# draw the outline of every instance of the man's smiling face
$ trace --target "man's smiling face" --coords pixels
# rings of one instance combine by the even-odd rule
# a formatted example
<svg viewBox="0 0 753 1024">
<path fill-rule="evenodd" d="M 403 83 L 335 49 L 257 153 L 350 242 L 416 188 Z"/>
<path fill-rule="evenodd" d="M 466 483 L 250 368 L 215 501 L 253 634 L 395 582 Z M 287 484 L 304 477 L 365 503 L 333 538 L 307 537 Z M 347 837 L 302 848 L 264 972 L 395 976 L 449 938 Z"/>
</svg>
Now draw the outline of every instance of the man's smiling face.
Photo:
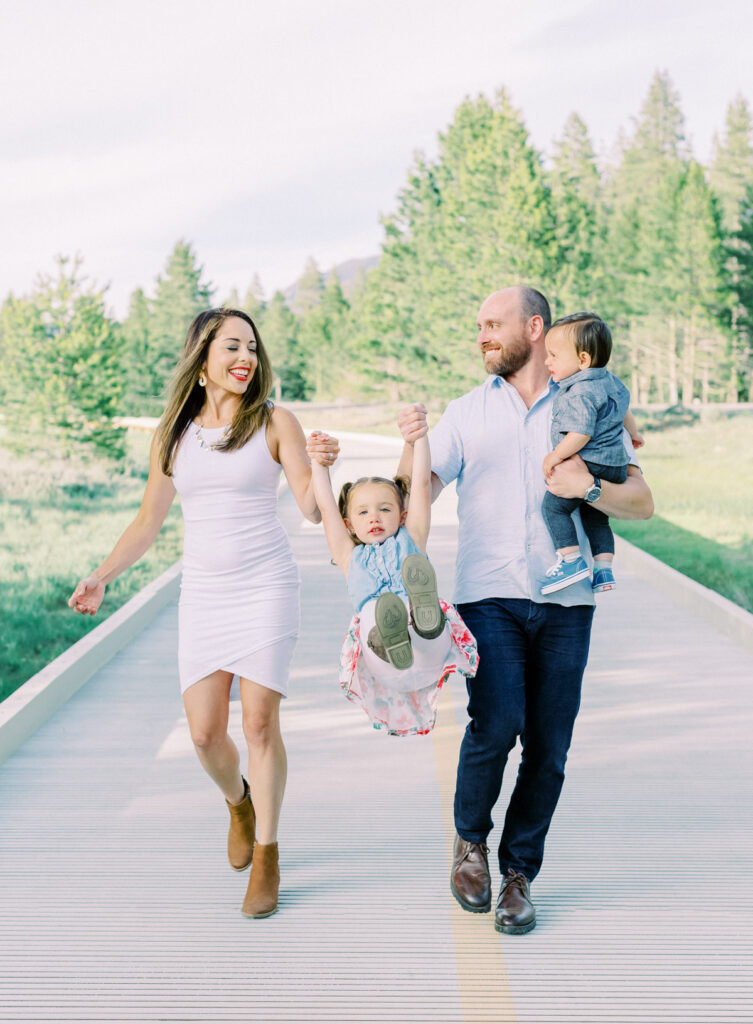
<svg viewBox="0 0 753 1024">
<path fill-rule="evenodd" d="M 482 353 L 485 367 L 488 373 L 504 376 L 514 373 L 523 367 L 528 361 L 531 355 L 531 345 L 526 333 L 526 323 L 521 314 L 520 295 L 517 289 L 511 288 L 494 293 L 481 306 L 477 323 L 478 333 L 477 343 Z"/>
</svg>

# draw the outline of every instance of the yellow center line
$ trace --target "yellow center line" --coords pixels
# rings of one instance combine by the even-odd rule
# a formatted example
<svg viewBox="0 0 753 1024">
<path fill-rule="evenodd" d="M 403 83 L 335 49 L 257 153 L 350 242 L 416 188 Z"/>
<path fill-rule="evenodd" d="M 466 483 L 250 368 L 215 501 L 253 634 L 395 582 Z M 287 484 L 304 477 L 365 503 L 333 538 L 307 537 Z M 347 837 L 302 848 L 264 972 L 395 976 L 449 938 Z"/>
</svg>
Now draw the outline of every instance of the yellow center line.
<svg viewBox="0 0 753 1024">
<path fill-rule="evenodd" d="M 473 914 L 463 910 L 449 892 L 449 872 L 452 862 L 455 832 L 453 804 L 459 748 L 462 737 L 457 721 L 451 689 L 448 682 L 440 693 L 437 723 L 432 734 L 445 831 L 448 872 L 447 898 L 450 911 L 462 1013 L 464 1022 L 488 1021 L 497 1024 L 515 1024 L 516 1018 L 509 985 L 500 935 L 494 930 L 492 914 Z"/>
</svg>

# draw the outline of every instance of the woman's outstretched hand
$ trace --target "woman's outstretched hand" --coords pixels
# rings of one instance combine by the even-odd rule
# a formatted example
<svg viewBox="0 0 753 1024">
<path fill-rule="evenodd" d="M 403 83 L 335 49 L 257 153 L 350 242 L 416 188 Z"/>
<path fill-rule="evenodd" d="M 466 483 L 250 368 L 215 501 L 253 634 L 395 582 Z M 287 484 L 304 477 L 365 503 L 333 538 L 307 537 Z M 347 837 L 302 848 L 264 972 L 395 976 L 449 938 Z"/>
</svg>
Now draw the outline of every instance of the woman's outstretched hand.
<svg viewBox="0 0 753 1024">
<path fill-rule="evenodd" d="M 322 431 L 312 431 L 307 439 L 306 450 L 310 459 L 327 468 L 333 465 L 339 454 L 339 442 L 336 438 Z"/>
<path fill-rule="evenodd" d="M 405 442 L 411 444 L 428 433 L 427 412 L 424 403 L 415 403 L 401 410 L 398 416 L 398 426 Z"/>
<path fill-rule="evenodd" d="M 68 601 L 69 607 L 82 614 L 95 615 L 104 597 L 105 591 L 105 584 L 96 577 L 90 576 L 80 581 Z"/>
</svg>

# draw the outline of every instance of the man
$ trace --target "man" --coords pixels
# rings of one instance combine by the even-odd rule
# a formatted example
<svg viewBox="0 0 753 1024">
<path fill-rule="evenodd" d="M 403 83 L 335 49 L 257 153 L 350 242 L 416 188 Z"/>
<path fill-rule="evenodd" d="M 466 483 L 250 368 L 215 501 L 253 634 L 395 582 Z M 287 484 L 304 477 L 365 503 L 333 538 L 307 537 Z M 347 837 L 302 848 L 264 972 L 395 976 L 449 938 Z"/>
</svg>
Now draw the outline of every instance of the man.
<svg viewBox="0 0 753 1024">
<path fill-rule="evenodd" d="M 611 517 L 630 519 L 649 518 L 653 510 L 651 495 L 636 464 L 630 466 L 625 484 L 598 483 L 578 455 L 565 461 L 545 480 L 541 464 L 551 448 L 550 429 L 554 384 L 546 367 L 545 335 L 551 321 L 548 303 L 541 293 L 526 287 L 509 287 L 493 293 L 480 307 L 477 342 L 489 377 L 485 383 L 450 403 L 431 436 L 433 499 L 450 481 L 457 480 L 459 526 L 455 600 L 460 613 L 478 641 L 479 663 L 477 677 L 468 681 L 470 721 L 461 744 L 455 798 L 456 835 L 451 880 L 452 894 L 467 912 L 485 912 L 492 908 L 487 839 L 493 826 L 491 811 L 499 796 L 507 756 L 520 735 L 523 755 L 498 846 L 503 881 L 495 911 L 496 930 L 521 935 L 536 926 L 529 886 L 541 867 L 545 839 L 564 781 L 564 766 L 580 701 L 581 682 L 587 659 L 594 601 L 589 578 L 545 597 L 540 594 L 541 579 L 552 560 L 552 545 L 540 511 L 546 489 L 561 497 L 584 498 Z M 410 473 L 413 442 L 427 430 L 425 407 L 416 405 L 402 411 L 398 420 L 406 443 L 399 472 Z"/>
</svg>

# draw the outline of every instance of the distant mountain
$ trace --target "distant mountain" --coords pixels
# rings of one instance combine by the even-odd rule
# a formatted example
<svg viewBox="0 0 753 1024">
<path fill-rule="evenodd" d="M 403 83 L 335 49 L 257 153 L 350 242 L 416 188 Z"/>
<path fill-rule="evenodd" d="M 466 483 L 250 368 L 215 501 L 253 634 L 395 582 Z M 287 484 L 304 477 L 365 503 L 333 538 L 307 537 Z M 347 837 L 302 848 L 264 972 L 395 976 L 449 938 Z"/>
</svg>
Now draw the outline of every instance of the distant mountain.
<svg viewBox="0 0 753 1024">
<path fill-rule="evenodd" d="M 367 273 L 377 265 L 379 257 L 376 255 L 367 257 L 350 259 L 331 268 L 327 271 L 320 273 L 323 285 L 334 271 L 347 298 L 351 295 L 358 279 L 359 272 Z M 287 305 L 292 309 L 295 309 L 298 280 L 283 291 Z"/>
</svg>

